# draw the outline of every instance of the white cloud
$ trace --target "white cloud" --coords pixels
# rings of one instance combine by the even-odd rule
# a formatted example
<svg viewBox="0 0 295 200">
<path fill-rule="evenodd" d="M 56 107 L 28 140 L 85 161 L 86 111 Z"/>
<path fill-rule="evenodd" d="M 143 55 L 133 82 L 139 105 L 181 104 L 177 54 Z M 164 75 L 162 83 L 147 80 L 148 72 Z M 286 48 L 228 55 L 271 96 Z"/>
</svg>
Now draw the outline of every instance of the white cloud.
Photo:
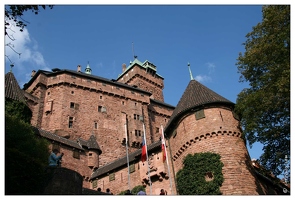
<svg viewBox="0 0 295 200">
<path fill-rule="evenodd" d="M 206 64 L 209 71 L 209 75 L 210 74 L 214 73 L 215 69 L 215 67 L 216 67 L 214 63 L 209 62 L 207 63 Z"/>
<path fill-rule="evenodd" d="M 208 70 L 208 74 L 206 75 L 198 75 L 195 77 L 195 81 L 196 80 L 200 82 L 211 82 L 212 80 L 211 76 L 215 71 L 216 66 L 215 64 L 211 62 L 208 62 L 205 64 Z"/>
<path fill-rule="evenodd" d="M 5 36 L 5 63 L 7 71 L 11 62 L 15 65 L 12 70 L 19 82 L 20 86 L 24 83 L 28 81 L 30 78 L 31 73 L 33 69 L 39 69 L 50 70 L 48 66 L 45 61 L 44 57 L 38 49 L 38 42 L 30 37 L 30 33 L 26 28 L 21 32 L 19 27 L 16 27 L 14 21 L 9 21 L 10 26 L 7 30 L 8 36 Z"/>
<path fill-rule="evenodd" d="M 198 75 L 195 77 L 195 81 L 196 80 L 199 82 L 211 82 L 212 81 L 211 77 L 210 77 L 206 75 Z"/>
</svg>

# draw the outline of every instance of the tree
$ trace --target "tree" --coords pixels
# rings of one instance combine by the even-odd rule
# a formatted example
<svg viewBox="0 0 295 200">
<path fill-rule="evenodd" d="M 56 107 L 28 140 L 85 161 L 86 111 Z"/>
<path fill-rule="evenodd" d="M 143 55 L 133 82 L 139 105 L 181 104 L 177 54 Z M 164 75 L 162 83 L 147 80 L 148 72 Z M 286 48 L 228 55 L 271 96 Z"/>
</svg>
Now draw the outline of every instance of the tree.
<svg viewBox="0 0 295 200">
<path fill-rule="evenodd" d="M 31 11 L 37 15 L 40 11 L 42 7 L 45 11 L 46 7 L 47 7 L 51 9 L 53 8 L 53 5 L 8 5 L 6 6 L 5 7 L 5 24 L 4 22 L 5 30 L 5 36 L 6 36 L 12 41 L 16 40 L 15 39 L 13 36 L 8 34 L 7 29 L 12 29 L 11 22 L 14 22 L 16 27 L 18 27 L 21 32 L 22 32 L 29 22 L 28 22 L 22 18 L 24 12 L 31 10 Z M 10 47 L 13 51 L 19 55 L 21 55 L 22 54 L 14 50 L 13 45 L 11 42 L 9 42 L 5 44 L 5 46 Z M 6 55 L 5 55 L 10 62 L 12 63 L 8 56 Z M 15 31 L 13 30 L 12 30 L 13 32 Z"/>
<path fill-rule="evenodd" d="M 239 73 L 241 73 L 240 82 L 249 82 L 250 88 L 243 89 L 238 95 L 235 111 L 241 116 L 241 125 L 246 138 L 251 148 L 254 142 L 259 142 L 263 144 L 263 153 L 259 159 L 261 164 L 267 169 L 272 171 L 274 175 L 280 175 L 285 168 L 284 163 L 285 155 L 290 155 L 290 5 L 271 5 L 262 7 L 263 18 L 262 22 L 253 27 L 252 31 L 246 35 L 245 50 L 244 54 L 240 53 L 236 63 Z"/>
<path fill-rule="evenodd" d="M 31 116 L 31 113 L 26 109 L 26 105 L 24 103 L 11 100 L 5 99 L 5 169 L 5 194 L 10 195 L 38 194 L 42 194 L 45 185 L 44 180 L 48 179 L 45 170 L 48 164 L 48 158 L 49 154 L 48 143 L 44 138 L 38 138 L 35 134 L 28 120 Z"/>
</svg>

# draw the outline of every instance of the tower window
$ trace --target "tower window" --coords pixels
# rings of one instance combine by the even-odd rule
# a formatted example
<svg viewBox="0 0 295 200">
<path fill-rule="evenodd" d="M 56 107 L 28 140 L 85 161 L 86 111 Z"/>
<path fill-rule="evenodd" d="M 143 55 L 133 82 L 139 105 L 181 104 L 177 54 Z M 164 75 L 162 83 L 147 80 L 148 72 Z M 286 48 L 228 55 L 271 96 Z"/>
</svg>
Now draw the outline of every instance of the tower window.
<svg viewBox="0 0 295 200">
<path fill-rule="evenodd" d="M 98 112 L 106 112 L 106 108 L 102 106 L 98 106 Z"/>
<path fill-rule="evenodd" d="M 98 126 L 97 122 L 94 122 L 94 129 L 97 129 L 98 127 Z"/>
<path fill-rule="evenodd" d="M 70 102 L 70 108 L 74 108 L 75 107 L 75 103 L 74 102 Z"/>
<path fill-rule="evenodd" d="M 160 128 L 156 127 L 156 133 L 159 133 L 159 129 Z"/>
<path fill-rule="evenodd" d="M 140 137 L 141 135 L 141 131 L 139 130 L 135 130 L 135 135 L 136 137 Z"/>
<path fill-rule="evenodd" d="M 72 102 L 70 102 L 70 108 L 73 108 L 77 110 L 79 109 L 79 104 Z"/>
<path fill-rule="evenodd" d="M 69 121 L 68 126 L 69 128 L 73 128 L 73 117 L 69 117 Z"/>
</svg>

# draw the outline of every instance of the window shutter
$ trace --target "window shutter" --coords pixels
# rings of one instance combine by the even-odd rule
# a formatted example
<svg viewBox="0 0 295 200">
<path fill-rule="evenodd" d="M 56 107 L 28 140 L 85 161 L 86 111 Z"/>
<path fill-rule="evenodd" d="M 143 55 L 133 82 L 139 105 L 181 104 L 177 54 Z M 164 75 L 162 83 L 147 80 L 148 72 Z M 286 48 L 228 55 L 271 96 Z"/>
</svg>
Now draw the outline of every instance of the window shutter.
<svg viewBox="0 0 295 200">
<path fill-rule="evenodd" d="M 109 176 L 109 181 L 111 181 L 115 180 L 115 173 L 111 173 Z"/>
<path fill-rule="evenodd" d="M 97 186 L 97 180 L 94 180 L 92 183 L 92 188 L 96 188 Z"/>
<path fill-rule="evenodd" d="M 203 119 L 201 118 L 205 118 L 204 109 L 200 110 L 195 113 L 196 120 Z"/>
<path fill-rule="evenodd" d="M 129 172 L 132 173 L 135 171 L 135 164 L 131 164 L 129 167 Z"/>
<path fill-rule="evenodd" d="M 79 104 L 76 103 L 75 106 L 75 110 L 79 110 Z"/>
</svg>

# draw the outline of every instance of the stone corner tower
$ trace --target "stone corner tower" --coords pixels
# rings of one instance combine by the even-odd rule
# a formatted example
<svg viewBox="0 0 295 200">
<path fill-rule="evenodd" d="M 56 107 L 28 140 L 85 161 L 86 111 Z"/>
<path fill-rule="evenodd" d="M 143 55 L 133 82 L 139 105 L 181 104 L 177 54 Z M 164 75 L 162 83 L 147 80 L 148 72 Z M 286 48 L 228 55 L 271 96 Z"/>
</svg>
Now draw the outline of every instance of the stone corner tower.
<svg viewBox="0 0 295 200">
<path fill-rule="evenodd" d="M 224 165 L 222 169 L 224 180 L 220 189 L 223 195 L 233 194 L 242 195 L 251 195 L 258 194 L 257 190 L 256 179 L 252 169 L 250 157 L 243 138 L 238 118 L 233 111 L 235 104 L 211 90 L 197 81 L 193 80 L 191 75 L 191 80 L 176 107 L 168 123 L 165 128 L 165 134 L 169 141 L 169 148 L 173 168 L 175 172 L 174 177 L 179 170 L 183 168 L 183 159 L 189 154 L 208 152 L 219 154 L 221 157 L 221 161 Z"/>
<path fill-rule="evenodd" d="M 163 93 L 164 85 L 164 78 L 157 73 L 157 67 L 152 63 L 146 60 L 145 62 L 141 62 L 135 57 L 134 61 L 130 63 L 128 67 L 126 67 L 126 63 L 122 65 L 122 73 L 118 76 L 117 81 L 131 86 L 136 87 L 149 92 L 152 93 L 151 99 L 160 100 L 158 101 L 164 102 L 164 97 Z"/>
</svg>

